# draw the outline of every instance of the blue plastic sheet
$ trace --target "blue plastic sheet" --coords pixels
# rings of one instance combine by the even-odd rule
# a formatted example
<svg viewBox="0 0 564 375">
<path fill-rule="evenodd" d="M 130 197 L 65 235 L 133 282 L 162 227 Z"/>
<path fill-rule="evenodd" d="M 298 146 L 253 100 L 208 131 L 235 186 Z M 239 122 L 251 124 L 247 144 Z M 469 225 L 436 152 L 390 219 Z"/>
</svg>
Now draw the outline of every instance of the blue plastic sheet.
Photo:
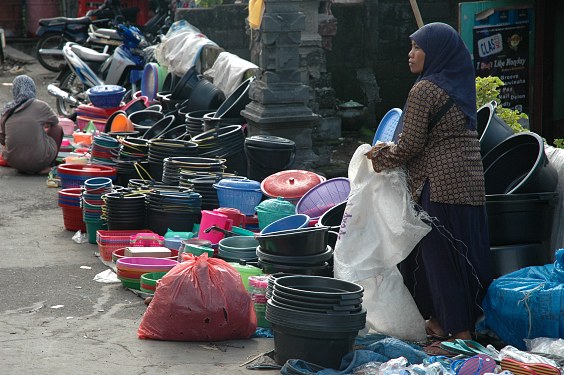
<svg viewBox="0 0 564 375">
<path fill-rule="evenodd" d="M 524 268 L 503 276 L 495 280 L 490 286 L 483 302 L 483 306 L 486 326 L 496 333 L 506 344 L 514 346 L 521 350 L 526 350 L 524 339 L 531 339 L 539 337 L 558 338 L 564 336 L 564 249 L 558 249 L 556 253 L 556 260 L 554 265 L 537 266 Z"/>
</svg>

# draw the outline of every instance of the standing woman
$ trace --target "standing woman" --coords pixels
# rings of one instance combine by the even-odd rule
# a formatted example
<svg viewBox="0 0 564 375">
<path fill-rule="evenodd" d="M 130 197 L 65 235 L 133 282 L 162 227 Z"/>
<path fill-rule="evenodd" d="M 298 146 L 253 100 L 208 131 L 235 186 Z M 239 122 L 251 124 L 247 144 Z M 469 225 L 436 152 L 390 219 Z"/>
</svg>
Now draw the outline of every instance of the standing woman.
<svg viewBox="0 0 564 375">
<path fill-rule="evenodd" d="M 408 185 L 414 200 L 430 217 L 432 229 L 400 265 L 405 284 L 412 294 L 420 312 L 426 320 L 427 334 L 439 340 L 471 339 L 476 321 L 481 315 L 481 301 L 492 279 L 489 261 L 490 256 L 489 239 L 485 206 L 484 176 L 476 125 L 476 103 L 475 76 L 469 52 L 457 32 L 451 26 L 441 23 L 430 23 L 411 35 L 411 49 L 408 55 L 411 73 L 420 74 L 408 95 L 403 114 L 402 132 L 396 144 L 377 144 L 365 155 L 370 159 L 376 172 L 405 166 L 408 177 Z M 437 344 L 425 348 L 429 354 L 445 354 Z"/>
<path fill-rule="evenodd" d="M 13 101 L 7 103 L 2 109 L 0 121 L 0 142 L 3 146 L 3 158 L 7 161 L 8 165 L 24 173 L 33 174 L 38 173 L 47 174 L 55 162 L 63 139 L 63 129 L 58 123 L 58 118 L 48 104 L 43 101 L 36 99 L 36 89 L 34 81 L 28 75 L 19 75 L 13 81 Z"/>
</svg>

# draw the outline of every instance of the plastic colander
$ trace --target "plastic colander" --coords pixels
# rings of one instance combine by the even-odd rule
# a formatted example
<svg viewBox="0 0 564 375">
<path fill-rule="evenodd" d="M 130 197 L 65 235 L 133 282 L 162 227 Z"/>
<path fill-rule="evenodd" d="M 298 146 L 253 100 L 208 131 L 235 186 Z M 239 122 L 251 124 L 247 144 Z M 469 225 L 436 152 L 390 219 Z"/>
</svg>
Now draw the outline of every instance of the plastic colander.
<svg viewBox="0 0 564 375">
<path fill-rule="evenodd" d="M 313 187 L 301 197 L 296 206 L 296 213 L 308 215 L 311 219 L 317 219 L 325 212 L 334 206 L 341 203 L 347 199 L 350 192 L 350 182 L 348 178 L 344 177 L 337 177 L 325 181 Z"/>
</svg>

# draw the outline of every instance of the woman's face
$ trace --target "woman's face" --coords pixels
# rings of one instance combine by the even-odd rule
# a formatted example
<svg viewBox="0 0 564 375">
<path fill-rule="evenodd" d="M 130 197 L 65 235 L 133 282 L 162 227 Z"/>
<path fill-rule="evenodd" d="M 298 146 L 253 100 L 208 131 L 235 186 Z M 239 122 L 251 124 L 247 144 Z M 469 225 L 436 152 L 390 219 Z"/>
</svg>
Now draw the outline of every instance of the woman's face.
<svg viewBox="0 0 564 375">
<path fill-rule="evenodd" d="M 421 74 L 423 71 L 425 59 L 425 52 L 419 47 L 415 41 L 412 41 L 412 45 L 408 55 L 409 60 L 408 60 L 410 71 L 415 74 Z"/>
</svg>

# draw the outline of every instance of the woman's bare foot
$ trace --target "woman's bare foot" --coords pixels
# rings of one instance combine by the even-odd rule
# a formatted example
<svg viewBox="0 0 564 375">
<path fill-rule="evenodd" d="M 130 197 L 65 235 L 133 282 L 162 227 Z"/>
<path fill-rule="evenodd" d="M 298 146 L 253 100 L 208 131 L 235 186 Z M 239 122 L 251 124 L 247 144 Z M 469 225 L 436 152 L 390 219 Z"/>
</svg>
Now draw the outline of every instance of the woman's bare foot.
<svg viewBox="0 0 564 375">
<path fill-rule="evenodd" d="M 450 336 L 449 334 L 445 332 L 437 321 L 433 318 L 432 318 L 426 321 L 426 332 L 427 334 L 430 338 L 442 341 L 447 340 Z"/>
</svg>

